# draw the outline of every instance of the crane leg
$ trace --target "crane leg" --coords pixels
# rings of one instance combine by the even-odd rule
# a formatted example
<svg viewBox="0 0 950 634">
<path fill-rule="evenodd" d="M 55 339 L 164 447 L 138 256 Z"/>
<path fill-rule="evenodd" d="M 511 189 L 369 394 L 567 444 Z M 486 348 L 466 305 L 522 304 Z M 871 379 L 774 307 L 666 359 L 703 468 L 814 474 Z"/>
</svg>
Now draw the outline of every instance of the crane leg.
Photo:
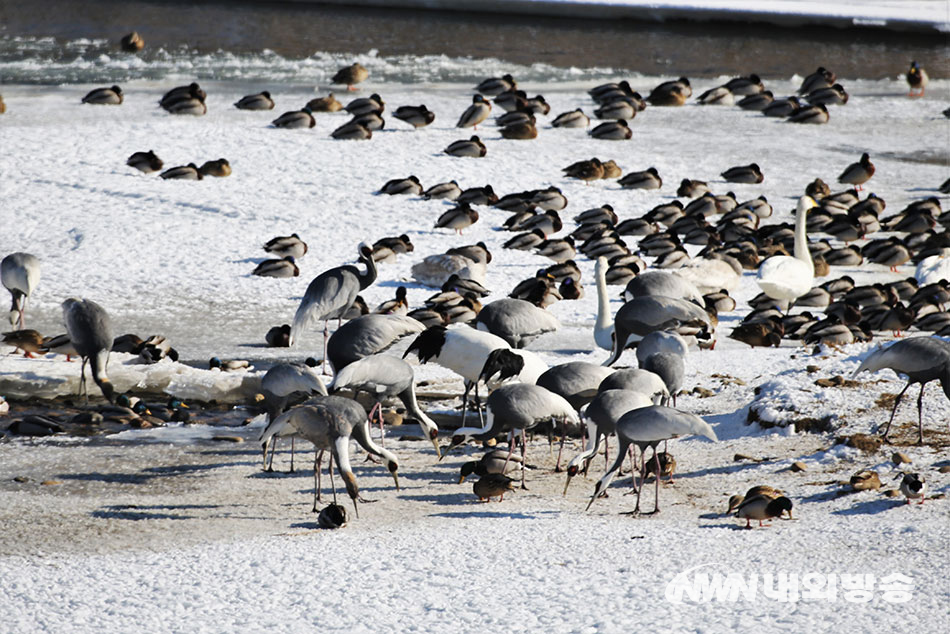
<svg viewBox="0 0 950 634">
<path fill-rule="evenodd" d="M 521 436 L 522 434 L 521 458 L 522 456 L 521 481 L 521 487 L 523 490 L 527 490 L 525 483 L 526 454 L 526 430 L 522 428 Z"/>
<path fill-rule="evenodd" d="M 467 414 L 468 398 L 472 385 L 472 383 L 468 381 L 464 381 L 465 389 L 463 393 L 463 405 L 461 426 L 464 427 L 466 415 Z"/>
<path fill-rule="evenodd" d="M 317 491 L 316 495 L 317 501 L 322 501 L 322 492 L 320 468 L 324 451 L 322 450 L 318 451 L 317 452 L 315 448 L 315 468 L 317 480 Z"/>
<path fill-rule="evenodd" d="M 314 495 L 312 512 L 317 513 L 317 504 L 320 498 L 320 478 L 318 457 L 321 453 L 315 450 L 314 471 Z"/>
<path fill-rule="evenodd" d="M 336 495 L 335 486 L 333 479 L 333 455 L 332 450 L 329 459 L 328 468 L 328 472 L 330 477 L 332 494 L 333 494 L 333 504 L 337 503 Z"/>
<path fill-rule="evenodd" d="M 918 430 L 919 432 L 918 445 L 923 445 L 922 418 L 922 399 L 925 386 L 925 383 L 921 383 L 921 387 L 919 396 L 917 400 L 918 416 Z"/>
<path fill-rule="evenodd" d="M 323 349 L 322 372 L 323 375 L 328 376 L 326 368 L 327 349 L 329 336 L 328 326 L 328 322 L 326 319 L 323 334 Z"/>
<path fill-rule="evenodd" d="M 514 432 L 513 430 L 509 432 L 508 439 L 509 450 L 501 473 L 504 474 L 507 472 L 507 467 L 509 463 L 514 447 Z"/>
<path fill-rule="evenodd" d="M 659 486 L 661 477 L 660 472 L 660 465 L 658 455 L 655 447 L 654 446 L 653 456 L 655 464 L 655 508 L 653 513 L 658 513 L 660 510 L 658 504 L 658 498 Z"/>
<path fill-rule="evenodd" d="M 900 392 L 895 400 L 895 403 L 890 417 L 883 434 L 883 442 L 889 442 L 888 436 L 889 430 L 895 415 L 900 402 L 904 394 L 912 383 L 908 382 L 904 389 Z"/>
<path fill-rule="evenodd" d="M 555 473 L 560 473 L 561 471 L 560 463 L 563 451 L 567 429 L 567 424 L 564 420 L 561 439 L 558 453 L 555 468 Z M 556 421 L 552 420 L 552 424 L 556 426 Z"/>
<path fill-rule="evenodd" d="M 289 473 L 293 473 L 295 469 L 294 468 L 295 445 L 295 438 L 291 435 L 291 461 Z"/>
</svg>

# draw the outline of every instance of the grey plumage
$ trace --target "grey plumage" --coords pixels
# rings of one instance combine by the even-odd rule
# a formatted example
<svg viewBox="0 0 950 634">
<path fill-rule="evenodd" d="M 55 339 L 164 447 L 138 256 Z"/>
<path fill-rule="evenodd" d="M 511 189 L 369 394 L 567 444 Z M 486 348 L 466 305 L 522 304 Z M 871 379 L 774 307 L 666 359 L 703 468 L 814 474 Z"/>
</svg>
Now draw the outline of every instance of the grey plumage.
<svg viewBox="0 0 950 634">
<path fill-rule="evenodd" d="M 501 298 L 483 306 L 476 319 L 476 327 L 480 330 L 490 332 L 502 338 L 514 348 L 522 348 L 532 339 L 545 333 L 555 331 L 560 325 L 556 317 L 547 311 L 521 299 L 509 298 Z"/>
<path fill-rule="evenodd" d="M 693 333 L 708 335 L 712 329 L 710 319 L 706 311 L 690 301 L 671 297 L 655 296 L 643 296 L 629 301 L 620 308 L 614 319 L 614 343 L 611 355 L 603 364 L 609 366 L 616 362 L 627 345 L 640 340 L 648 334 L 658 330 L 670 330 L 685 329 Z"/>
<path fill-rule="evenodd" d="M 358 360 L 383 351 L 387 349 L 403 337 L 424 331 L 425 327 L 418 321 L 408 316 L 394 315 L 368 314 L 351 320 L 336 330 L 329 340 L 327 347 L 327 357 L 336 373 L 348 365 Z"/>
<path fill-rule="evenodd" d="M 85 378 L 85 367 L 88 361 L 93 380 L 99 386 L 107 400 L 114 401 L 114 388 L 105 373 L 114 338 L 111 320 L 105 310 L 98 304 L 90 300 L 70 298 L 62 303 L 64 321 L 68 336 L 75 350 L 82 357 L 80 388 L 80 394 L 85 390 L 88 399 Z"/>
</svg>

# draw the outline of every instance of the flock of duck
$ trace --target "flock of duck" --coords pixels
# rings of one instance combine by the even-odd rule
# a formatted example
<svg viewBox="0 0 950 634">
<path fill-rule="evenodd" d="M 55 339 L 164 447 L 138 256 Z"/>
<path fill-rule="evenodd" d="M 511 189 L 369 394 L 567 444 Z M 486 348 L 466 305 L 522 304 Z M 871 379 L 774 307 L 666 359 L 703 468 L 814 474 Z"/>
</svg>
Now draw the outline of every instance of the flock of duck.
<svg viewBox="0 0 950 634">
<path fill-rule="evenodd" d="M 876 172 L 867 152 L 837 178 L 847 190 L 835 193 L 819 178 L 806 186 L 798 202 L 794 227 L 766 222 L 773 210 L 765 196 L 741 202 L 731 193 L 715 195 L 706 183 L 684 179 L 676 194 L 689 200 L 661 204 L 640 217 L 622 221 L 608 204 L 574 214 L 575 227 L 563 238 L 552 237 L 564 228 L 567 198 L 558 187 L 497 195 L 490 185 L 463 190 L 454 180 L 426 187 L 414 176 L 389 180 L 376 193 L 452 201 L 434 226 L 459 232 L 479 221 L 478 206 L 510 212 L 502 228 L 514 233 L 502 248 L 532 251 L 553 262 L 511 288 L 510 296 L 486 303 L 485 272 L 493 256 L 482 241 L 427 256 L 411 268 L 415 281 L 439 289 L 424 305 L 411 310 L 404 287 L 372 312 L 359 294 L 378 279 L 378 265 L 415 252 L 406 233 L 358 246 L 358 264 L 324 270 L 309 283 L 291 324 L 276 326 L 266 335 L 269 346 L 292 346 L 301 332 L 323 321 L 323 367 L 332 366 L 332 381 L 325 385 L 313 364 L 277 363 L 261 378 L 261 404 L 268 420 L 260 438 L 268 470 L 278 438 L 305 438 L 317 447 L 313 511 L 319 510 L 321 457 L 329 451 L 331 483 L 334 464 L 355 507 L 362 498 L 350 461 L 350 439 L 381 460 L 399 488 L 399 458 L 385 446 L 383 403 L 398 397 L 440 457 L 462 444 L 508 435 L 508 451 L 492 451 L 462 468 L 461 479 L 475 473 L 474 493 L 483 500 L 502 496 L 519 481 L 506 475 L 517 468 L 525 488 L 527 431 L 546 431 L 564 436 L 585 427 L 590 446 L 566 464 L 567 485 L 615 435 L 618 453 L 596 484 L 588 506 L 604 493 L 634 447 L 638 448 L 635 513 L 639 513 L 642 484 L 653 476 L 657 512 L 660 478 L 672 476 L 676 459 L 659 444 L 690 434 L 717 440 L 714 430 L 700 417 L 674 407 L 690 347 L 713 347 L 719 313 L 736 310 L 730 294 L 746 270 L 755 270 L 762 294 L 751 301 L 753 309 L 729 336 L 752 346 L 778 346 L 783 338 L 836 346 L 870 339 L 875 332 L 914 329 L 950 336 L 950 240 L 946 231 L 950 218 L 936 197 L 919 200 L 887 218 L 882 197 L 858 194 Z M 27 302 L 40 281 L 40 260 L 19 251 L 3 257 L 0 274 L 12 297 L 10 321 L 18 329 L 4 335 L 4 341 L 27 352 L 61 352 L 82 357 L 80 392 L 85 391 L 85 365 L 106 399 L 130 404 L 128 396 L 117 394 L 106 373 L 116 339 L 108 312 L 91 299 L 67 298 L 62 305 L 66 334 L 53 345 L 23 325 Z M 701 105 L 733 105 L 802 123 L 827 123 L 829 104 L 845 105 L 849 97 L 832 72 L 822 67 L 803 81 L 798 97 L 775 99 L 757 76 L 738 77 L 699 96 Z M 573 361 L 551 367 L 524 345 L 561 325 L 545 307 L 583 296 L 578 253 L 595 261 L 598 308 L 592 343 L 611 352 L 603 365 Z M 919 382 L 919 442 L 923 442 L 922 397 L 925 384 L 937 379 L 950 398 L 950 344 L 936 337 L 907 338 L 868 355 L 856 372 L 891 368 L 909 379 L 894 405 L 891 422 L 906 388 Z M 510 74 L 481 82 L 456 127 L 477 129 L 497 106 L 506 112 L 497 120 L 505 139 L 535 139 L 538 118 L 551 111 L 543 96 L 528 98 Z M 644 100 L 626 81 L 590 89 L 600 123 L 589 132 L 595 139 L 630 139 L 629 121 L 645 108 L 683 105 L 693 94 L 688 78 L 657 85 Z M 439 427 L 418 404 L 410 356 L 449 369 L 464 380 L 462 422 L 445 448 L 439 445 Z M 343 105 L 331 94 L 274 119 L 274 127 L 312 128 L 314 112 L 345 110 L 355 118 L 332 133 L 336 139 L 368 139 L 384 125 L 385 102 L 376 94 Z M 663 182 L 656 168 L 623 175 L 615 161 L 593 158 L 564 167 L 565 178 L 617 179 L 624 188 L 657 189 Z M 868 261 L 893 267 L 917 262 L 917 275 L 898 282 L 861 286 L 845 275 L 815 286 L 815 278 L 828 276 L 833 267 Z M 309 246 L 296 234 L 272 238 L 263 247 L 273 257 L 258 264 L 253 275 L 295 277 Z M 729 509 L 748 521 L 791 515 L 792 502 L 778 490 L 756 486 Z M 205 92 L 195 83 L 169 91 L 159 105 L 172 114 L 202 115 L 207 111 Z M 231 174 L 227 159 L 166 169 L 163 179 L 194 179 Z M 727 182 L 759 184 L 766 178 L 757 164 L 735 166 L 721 174 Z M 423 105 L 399 107 L 393 115 L 415 127 L 428 126 L 436 116 Z M 485 157 L 485 144 L 474 135 L 445 148 L 450 155 Z M 352 88 L 369 77 L 367 69 L 355 63 L 338 71 L 332 82 Z M 136 152 L 127 164 L 144 172 L 160 171 L 164 163 L 152 152 Z M 90 91 L 83 103 L 122 104 L 121 87 Z M 555 116 L 552 127 L 588 127 L 591 121 L 580 109 Z M 271 94 L 263 92 L 241 98 L 235 108 L 273 110 Z M 915 61 L 907 75 L 912 91 L 922 95 L 927 76 Z M 607 286 L 624 285 L 625 304 L 611 315 Z M 627 348 L 636 348 L 637 369 L 612 369 Z M 923 501 L 921 478 L 908 474 L 905 496 Z M 335 502 L 320 520 L 341 524 L 346 513 Z M 891 234 L 858 248 L 848 244 L 881 230 Z M 402 338 L 413 337 L 401 358 L 386 352 Z M 235 371 L 247 365 L 213 358 L 211 366 Z M 466 426 L 471 391 L 478 425 Z M 354 398 L 362 392 L 373 402 L 369 412 Z M 371 436 L 371 421 L 381 425 L 378 442 Z M 692 258 L 685 246 L 700 245 L 703 249 Z M 483 384 L 489 392 L 483 403 L 478 391 Z M 808 233 L 829 236 L 809 242 Z"/>
</svg>

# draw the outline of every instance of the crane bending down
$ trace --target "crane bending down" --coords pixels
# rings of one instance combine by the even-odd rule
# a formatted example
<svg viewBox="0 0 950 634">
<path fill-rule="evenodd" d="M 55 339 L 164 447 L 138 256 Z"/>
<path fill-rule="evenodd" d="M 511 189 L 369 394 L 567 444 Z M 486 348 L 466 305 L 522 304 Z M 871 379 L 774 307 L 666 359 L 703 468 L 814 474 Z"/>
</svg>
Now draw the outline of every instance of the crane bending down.
<svg viewBox="0 0 950 634">
<path fill-rule="evenodd" d="M 405 404 L 407 414 L 420 422 L 423 432 L 433 445 L 438 457 L 442 457 L 438 441 L 438 426 L 418 406 L 414 386 L 414 373 L 412 368 L 406 361 L 392 356 L 379 354 L 363 358 L 346 366 L 336 374 L 330 386 L 330 390 L 349 389 L 355 392 L 363 391 L 368 393 L 376 400 L 368 418 L 372 421 L 374 413 L 378 413 L 382 443 L 383 418 L 380 404 L 384 399 L 395 396 Z"/>
<path fill-rule="evenodd" d="M 885 368 L 893 369 L 898 375 L 907 376 L 908 383 L 898 395 L 883 434 L 883 440 L 887 443 L 889 430 L 900 402 L 904 394 L 912 384 L 919 383 L 921 387 L 919 396 L 917 400 L 919 444 L 923 444 L 922 419 L 922 398 L 926 383 L 935 380 L 939 381 L 946 395 L 950 399 L 950 343 L 934 337 L 915 337 L 902 340 L 874 352 L 865 359 L 853 374 L 854 377 L 863 371 L 875 372 Z"/>
<path fill-rule="evenodd" d="M 31 254 L 18 252 L 6 255 L 0 262 L 0 282 L 12 294 L 12 301 L 10 313 L 10 323 L 19 329 L 24 329 L 24 314 L 27 301 L 40 280 L 40 260 Z"/>
<path fill-rule="evenodd" d="M 656 448 L 661 441 L 687 435 L 702 435 L 714 441 L 718 440 L 714 431 L 703 419 L 695 415 L 658 404 L 631 410 L 619 418 L 616 424 L 616 430 L 619 445 L 617 458 L 612 466 L 596 484 L 594 492 L 587 506 L 588 510 L 594 501 L 609 485 L 615 475 L 619 470 L 627 450 L 631 444 L 635 444 L 641 449 L 641 474 L 645 473 L 645 448 L 653 447 L 653 458 L 656 462 L 656 473 L 661 474 Z M 640 493 L 643 483 L 641 479 L 637 495 L 637 502 L 633 514 L 639 514 Z M 654 513 L 659 512 L 658 502 L 659 474 L 656 478 L 656 499 Z"/>
<path fill-rule="evenodd" d="M 85 368 L 88 361 L 93 380 L 100 388 L 103 394 L 111 403 L 114 399 L 114 387 L 106 374 L 107 365 L 114 338 L 111 320 L 108 314 L 100 305 L 93 301 L 75 298 L 68 298 L 62 304 L 64 321 L 68 337 L 77 353 L 82 358 L 80 386 L 80 394 L 85 393 L 88 402 L 88 390 L 86 385 Z"/>
<path fill-rule="evenodd" d="M 566 399 L 540 386 L 521 383 L 510 383 L 500 387 L 490 394 L 486 401 L 486 424 L 483 428 L 463 427 L 455 431 L 447 452 L 473 438 L 487 438 L 505 431 L 509 431 L 509 458 L 513 452 L 515 431 L 520 429 L 522 445 L 522 468 L 521 487 L 526 490 L 524 461 L 526 450 L 526 430 L 532 428 L 540 422 L 549 420 L 579 424 L 578 414 Z"/>
<path fill-rule="evenodd" d="M 314 471 L 315 485 L 313 509 L 315 513 L 320 490 L 319 473 L 320 455 L 328 449 L 331 453 L 331 466 L 334 459 L 358 517 L 357 501 L 368 501 L 360 497 L 358 486 L 350 465 L 349 452 L 349 441 L 351 437 L 366 451 L 383 459 L 394 480 L 398 492 L 398 458 L 389 451 L 376 445 L 369 436 L 369 427 L 365 410 L 353 400 L 335 396 L 313 398 L 310 404 L 295 407 L 280 415 L 275 422 L 278 427 L 289 426 L 299 435 L 313 443 L 317 451 Z"/>
<path fill-rule="evenodd" d="M 264 407 L 267 418 L 267 424 L 263 430 L 259 439 L 262 445 L 265 471 L 272 471 L 273 457 L 278 437 L 291 436 L 291 464 L 290 471 L 293 472 L 294 446 L 295 435 L 290 427 L 285 427 L 279 431 L 274 428 L 275 420 L 290 406 L 295 405 L 314 395 L 328 395 L 327 389 L 320 378 L 308 366 L 288 363 L 279 363 L 270 368 L 261 379 L 261 390 L 264 397 Z M 271 446 L 271 457 L 269 463 L 267 459 L 268 444 Z"/>
<path fill-rule="evenodd" d="M 355 265 L 346 265 L 333 268 L 322 273 L 311 281 L 295 314 L 289 343 L 293 346 L 298 333 L 314 320 L 324 320 L 324 372 L 329 334 L 328 323 L 330 319 L 336 318 L 342 321 L 343 314 L 350 308 L 359 292 L 369 286 L 376 280 L 377 270 L 372 255 L 372 248 L 363 243 L 359 247 L 359 259 L 366 267 L 366 273 L 361 273 Z"/>
</svg>

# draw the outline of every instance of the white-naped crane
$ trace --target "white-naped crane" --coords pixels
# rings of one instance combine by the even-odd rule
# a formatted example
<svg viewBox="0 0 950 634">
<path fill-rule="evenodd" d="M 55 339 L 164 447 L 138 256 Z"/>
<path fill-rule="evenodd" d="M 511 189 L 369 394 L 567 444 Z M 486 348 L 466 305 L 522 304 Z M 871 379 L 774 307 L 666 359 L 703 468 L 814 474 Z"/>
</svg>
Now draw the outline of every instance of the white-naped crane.
<svg viewBox="0 0 950 634">
<path fill-rule="evenodd" d="M 40 280 L 40 260 L 32 254 L 17 251 L 6 256 L 0 262 L 0 282 L 12 294 L 12 302 L 9 317 L 10 323 L 18 329 L 24 329 L 24 315 L 27 301 Z"/>
<path fill-rule="evenodd" d="M 415 392 L 414 372 L 411 366 L 402 359 L 388 355 L 378 354 L 360 359 L 339 370 L 328 388 L 334 392 L 341 389 L 349 389 L 355 393 L 366 392 L 376 401 L 367 419 L 372 422 L 374 414 L 378 414 L 381 443 L 384 447 L 383 422 L 381 403 L 385 398 L 398 397 L 404 405 L 409 416 L 419 421 L 423 433 L 434 446 L 437 456 L 442 457 L 438 441 L 438 425 L 419 408 Z"/>
<path fill-rule="evenodd" d="M 264 469 L 272 472 L 272 464 L 277 438 L 287 436 L 291 437 L 291 462 L 290 471 L 293 472 L 294 442 L 294 431 L 286 426 L 277 427 L 275 423 L 279 416 L 291 406 L 296 405 L 315 395 L 328 395 L 327 389 L 320 378 L 309 366 L 291 363 L 278 363 L 266 371 L 261 380 L 261 392 L 264 398 L 263 403 L 267 418 L 267 422 L 259 438 L 262 446 Z M 271 444 L 271 457 L 269 463 L 267 459 L 267 447 Z"/>
<path fill-rule="evenodd" d="M 423 332 L 426 328 L 418 321 L 408 316 L 396 315 L 367 314 L 348 321 L 335 331 L 329 339 L 327 347 L 327 358 L 336 373 L 348 365 L 360 359 L 385 351 L 404 337 Z"/>
<path fill-rule="evenodd" d="M 712 427 L 698 416 L 672 408 L 660 405 L 651 405 L 630 411 L 620 417 L 616 424 L 616 430 L 619 445 L 617 458 L 601 479 L 596 484 L 587 509 L 608 486 L 620 468 L 627 449 L 633 444 L 637 445 L 641 452 L 641 474 L 645 474 L 645 449 L 650 446 L 653 450 L 653 458 L 656 462 L 656 473 L 661 474 L 656 448 L 661 441 L 688 435 L 701 435 L 713 441 L 718 440 Z M 640 495 L 643 484 L 642 477 L 637 490 L 637 501 L 633 514 L 639 514 Z M 656 476 L 656 501 L 653 513 L 659 512 L 658 495 L 660 476 Z"/>
<path fill-rule="evenodd" d="M 608 438 L 615 433 L 617 420 L 629 411 L 654 404 L 650 395 L 639 391 L 620 389 L 603 390 L 588 404 L 583 412 L 583 417 L 587 419 L 588 447 L 569 462 L 566 470 L 567 476 L 564 491 L 565 496 L 571 480 L 580 471 L 582 464 L 585 471 L 591 460 L 597 454 L 602 440 L 605 446 L 605 468 L 609 467 L 609 455 Z"/>
<path fill-rule="evenodd" d="M 566 399 L 540 386 L 521 383 L 510 383 L 500 387 L 491 393 L 486 400 L 485 424 L 482 428 L 470 427 L 461 427 L 454 432 L 451 444 L 445 453 L 473 438 L 485 439 L 506 431 L 509 433 L 509 457 L 513 451 L 516 433 L 520 430 L 522 466 L 521 487 L 526 490 L 524 464 L 526 452 L 526 430 L 532 428 L 541 422 L 546 421 L 579 424 L 578 414 Z"/>
<path fill-rule="evenodd" d="M 329 450 L 331 454 L 331 486 L 332 482 L 332 462 L 335 461 L 358 516 L 357 501 L 368 501 L 360 497 L 357 483 L 350 464 L 349 451 L 349 442 L 352 437 L 366 452 L 381 457 L 393 477 L 397 491 L 399 490 L 398 473 L 398 459 L 393 453 L 375 444 L 370 438 L 368 421 L 363 407 L 351 399 L 336 396 L 316 397 L 308 404 L 295 407 L 280 415 L 276 422 L 294 429 L 297 434 L 313 443 L 316 449 L 314 472 L 315 485 L 313 513 L 317 511 L 317 503 L 320 498 L 320 461 L 323 451 Z M 334 504 L 336 500 L 335 486 L 333 487 Z"/>
<path fill-rule="evenodd" d="M 111 320 L 104 308 L 95 302 L 87 299 L 69 298 L 62 303 L 64 323 L 67 331 L 67 335 L 75 350 L 82 360 L 80 386 L 80 394 L 84 393 L 88 402 L 88 390 L 86 386 L 85 367 L 89 363 L 92 379 L 100 388 L 106 399 L 113 402 L 115 389 L 106 373 L 109 358 L 114 338 Z"/>
<path fill-rule="evenodd" d="M 917 401 L 918 417 L 918 444 L 923 444 L 922 419 L 922 401 L 924 389 L 927 383 L 934 380 L 939 381 L 945 394 L 950 398 L 950 343 L 935 337 L 914 337 L 901 340 L 874 352 L 864 359 L 852 376 L 856 376 L 863 371 L 875 372 L 882 369 L 889 368 L 899 375 L 906 377 L 908 382 L 898 395 L 883 434 L 883 440 L 887 443 L 889 430 L 899 404 L 904 394 L 912 384 L 919 383 L 921 387 Z"/>
<path fill-rule="evenodd" d="M 324 320 L 324 371 L 329 333 L 328 323 L 330 319 L 337 318 L 342 322 L 342 316 L 351 307 L 359 292 L 372 284 L 377 278 L 377 268 L 372 256 L 372 248 L 362 243 L 359 247 L 359 259 L 366 267 L 366 273 L 361 272 L 355 265 L 345 265 L 326 270 L 311 281 L 296 312 L 292 328 L 290 342 L 293 346 L 297 336 L 301 330 L 314 320 Z"/>
</svg>

